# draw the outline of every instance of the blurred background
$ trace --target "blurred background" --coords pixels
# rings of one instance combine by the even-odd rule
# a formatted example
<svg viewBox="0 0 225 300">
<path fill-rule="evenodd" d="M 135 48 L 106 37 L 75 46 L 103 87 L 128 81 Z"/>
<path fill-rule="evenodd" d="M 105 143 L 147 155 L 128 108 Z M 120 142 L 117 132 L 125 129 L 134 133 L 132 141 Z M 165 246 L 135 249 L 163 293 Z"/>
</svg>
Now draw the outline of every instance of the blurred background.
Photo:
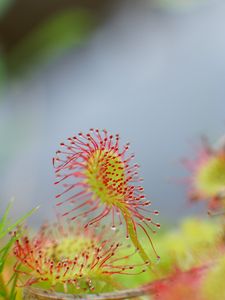
<svg viewBox="0 0 225 300">
<path fill-rule="evenodd" d="M 52 158 L 60 143 L 68 137 L 80 131 L 84 132 L 90 128 L 106 128 L 113 133 L 120 133 L 124 142 L 130 141 L 137 161 L 141 166 L 141 176 L 145 177 L 144 185 L 147 195 L 151 198 L 155 209 L 160 209 L 160 221 L 174 223 L 185 215 L 200 214 L 200 207 L 187 205 L 187 187 L 179 182 L 187 175 L 179 161 L 184 157 L 192 157 L 201 135 L 206 133 L 213 143 L 224 133 L 225 125 L 225 2 L 221 0 L 116 0 L 112 1 L 104 0 L 0 0 L 0 178 L 0 209 L 4 207 L 11 197 L 15 197 L 14 215 L 18 216 L 37 205 L 41 205 L 39 212 L 33 216 L 32 222 L 37 225 L 54 214 L 55 196 Z"/>
</svg>

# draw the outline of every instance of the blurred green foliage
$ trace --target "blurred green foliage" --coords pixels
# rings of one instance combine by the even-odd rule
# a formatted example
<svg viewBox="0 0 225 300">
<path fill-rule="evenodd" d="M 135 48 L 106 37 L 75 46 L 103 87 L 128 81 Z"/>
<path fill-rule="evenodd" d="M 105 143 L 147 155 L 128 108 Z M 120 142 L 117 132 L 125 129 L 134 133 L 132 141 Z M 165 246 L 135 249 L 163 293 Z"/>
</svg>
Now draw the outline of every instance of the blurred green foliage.
<svg viewBox="0 0 225 300">
<path fill-rule="evenodd" d="M 72 47 L 80 45 L 90 33 L 95 23 L 94 16 L 88 10 L 76 8 L 77 9 L 72 9 L 59 12 L 51 16 L 36 28 L 33 29 L 29 35 L 24 37 L 5 58 L 6 60 L 7 66 L 11 72 L 16 73 L 23 71 L 29 67 L 33 63 L 38 63 L 42 60 L 46 60 L 51 59 L 61 54 Z"/>
<path fill-rule="evenodd" d="M 204 280 L 202 289 L 206 300 L 218 300 L 225 299 L 225 290 L 224 286 L 225 270 L 225 256 L 223 256 L 213 267 L 208 273 L 205 280 Z"/>
<path fill-rule="evenodd" d="M 154 242 L 157 246 L 161 259 L 157 262 L 151 254 L 152 259 L 153 258 L 152 262 L 153 266 L 152 271 L 148 270 L 140 275 L 127 277 L 119 275 L 118 277 L 121 283 L 128 288 L 132 287 L 136 287 L 161 278 L 167 277 L 177 268 L 182 271 L 186 271 L 194 267 L 198 266 L 218 257 L 219 250 L 222 240 L 222 230 L 221 223 L 214 220 L 210 220 L 193 218 L 189 218 L 182 221 L 182 222 L 178 228 L 171 228 L 164 232 L 155 234 Z M 142 260 L 138 256 L 134 256 L 132 262 L 134 264 L 141 264 Z"/>
<path fill-rule="evenodd" d="M 0 17 L 4 15 L 10 7 L 14 1 L 15 0 L 0 0 Z"/>
</svg>

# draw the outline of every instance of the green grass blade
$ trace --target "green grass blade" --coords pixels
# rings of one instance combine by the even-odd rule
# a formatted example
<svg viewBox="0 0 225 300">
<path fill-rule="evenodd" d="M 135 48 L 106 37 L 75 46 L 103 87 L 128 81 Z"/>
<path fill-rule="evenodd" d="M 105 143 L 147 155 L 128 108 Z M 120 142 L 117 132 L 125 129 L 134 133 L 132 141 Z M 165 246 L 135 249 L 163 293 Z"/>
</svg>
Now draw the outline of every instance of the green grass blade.
<svg viewBox="0 0 225 300">
<path fill-rule="evenodd" d="M 0 273 L 2 272 L 4 265 L 6 261 L 7 256 L 11 248 L 11 247 L 15 240 L 15 238 L 11 238 L 8 242 L 2 250 L 1 248 L 0 254 L 1 252 L 0 263 Z"/>
<path fill-rule="evenodd" d="M 10 282 L 12 284 L 10 293 L 9 298 L 13 300 L 14 299 L 16 299 L 16 294 L 17 294 L 16 290 L 16 286 L 18 277 L 18 273 L 16 272 L 15 272 L 10 279 L 8 283 L 9 286 Z"/>
<path fill-rule="evenodd" d="M 24 216 L 20 218 L 14 223 L 10 225 L 5 229 L 1 232 L 0 230 L 0 239 L 6 235 L 8 233 L 14 228 L 25 221 L 25 219 L 26 219 L 34 213 L 39 207 L 39 206 L 33 209 L 29 212 L 24 215 Z"/>
<path fill-rule="evenodd" d="M 9 213 L 13 204 L 14 200 L 15 199 L 11 199 L 8 205 L 7 206 L 7 207 L 3 216 L 0 221 L 0 235 L 1 237 L 1 233 L 4 231 L 4 227 L 5 228 Z"/>
</svg>

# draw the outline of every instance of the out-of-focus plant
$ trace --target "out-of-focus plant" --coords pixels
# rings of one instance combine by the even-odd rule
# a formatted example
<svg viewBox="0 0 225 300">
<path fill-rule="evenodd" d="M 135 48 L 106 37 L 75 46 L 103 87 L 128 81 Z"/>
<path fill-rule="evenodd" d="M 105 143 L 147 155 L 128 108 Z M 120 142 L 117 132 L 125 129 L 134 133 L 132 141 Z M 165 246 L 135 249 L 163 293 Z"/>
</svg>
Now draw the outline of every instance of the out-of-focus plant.
<svg viewBox="0 0 225 300">
<path fill-rule="evenodd" d="M 224 142 L 213 147 L 204 139 L 204 143 L 195 160 L 184 160 L 185 165 L 191 173 L 188 179 L 189 189 L 189 197 L 192 201 L 207 200 L 209 209 L 214 211 L 220 210 L 220 214 L 213 214 L 221 217 L 210 221 L 200 221 L 200 219 L 190 220 L 186 220 L 182 225 L 180 230 L 168 233 L 160 240 L 159 245 L 163 252 L 161 253 L 162 259 L 160 268 L 165 275 L 164 279 L 152 285 L 153 300 L 169 300 L 188 299 L 205 300 L 224 299 L 225 295 L 225 291 L 223 279 L 225 274 L 224 261 L 225 248 L 224 241 L 224 221 L 225 162 L 225 151 Z"/>
<path fill-rule="evenodd" d="M 223 143 L 218 146 L 220 147 L 211 146 L 206 139 L 204 139 L 201 148 L 197 154 L 196 158 L 192 160 L 188 159 L 184 159 L 183 162 L 185 166 L 189 171 L 190 175 L 188 179 L 189 191 L 189 199 L 192 201 L 200 201 L 205 200 L 208 202 L 208 206 L 210 210 L 216 210 L 225 208 L 225 146 Z"/>
<path fill-rule="evenodd" d="M 32 238 L 24 234 L 16 241 L 14 248 L 14 253 L 21 265 L 19 272 L 21 275 L 22 285 L 27 286 L 32 285 L 43 288 L 51 288 L 58 292 L 85 293 L 98 293 L 122 288 L 124 286 L 117 280 L 115 275 L 136 275 L 146 271 L 146 263 L 133 263 L 129 259 L 138 252 L 126 243 L 119 241 L 117 234 L 110 234 L 108 226 L 102 227 L 83 228 L 83 226 L 76 222 L 63 223 L 43 226 L 37 234 Z"/>
<path fill-rule="evenodd" d="M 18 276 L 15 272 L 12 272 L 12 258 L 10 252 L 13 245 L 15 241 L 15 235 L 8 235 L 14 228 L 22 224 L 37 208 L 33 209 L 15 222 L 10 222 L 9 217 L 9 213 L 12 207 L 13 201 L 10 201 L 5 211 L 0 219 L 0 299 L 11 300 L 16 299 L 17 291 L 16 287 Z"/>
<path fill-rule="evenodd" d="M 18 45 L 5 57 L 9 70 L 17 73 L 27 68 L 32 64 L 58 56 L 72 47 L 76 45 L 80 45 L 89 35 L 94 24 L 94 17 L 88 10 L 76 8 L 76 9 L 65 10 L 54 14 L 44 21 L 27 36 L 17 44 Z"/>
<path fill-rule="evenodd" d="M 219 256 L 217 261 L 209 271 L 206 276 L 203 282 L 202 288 L 202 292 L 205 298 L 203 299 L 208 300 L 218 300 L 225 299 L 225 289 L 224 285 L 225 271 L 225 254 L 221 257 Z"/>
<path fill-rule="evenodd" d="M 221 223 L 207 220 L 202 220 L 199 218 L 189 218 L 184 220 L 179 227 L 175 229 L 171 229 L 163 235 L 161 237 L 157 242 L 160 250 L 161 262 L 158 267 L 163 277 L 166 276 L 172 272 L 176 268 L 182 271 L 186 271 L 190 269 L 204 264 L 213 259 L 217 259 L 223 240 L 223 233 Z"/>
<path fill-rule="evenodd" d="M 3 16 L 10 7 L 14 1 L 15 0 L 0 0 L 0 18 Z"/>
<path fill-rule="evenodd" d="M 207 271 L 207 267 L 200 267 L 198 268 L 193 268 L 187 271 L 188 272 L 183 272 L 178 269 L 167 278 L 163 280 L 157 281 L 151 285 L 151 290 L 152 298 L 150 299 L 157 300 L 185 300 L 189 299 L 196 300 L 207 300 L 203 297 L 203 293 L 201 289 L 202 283 L 204 276 Z"/>
</svg>

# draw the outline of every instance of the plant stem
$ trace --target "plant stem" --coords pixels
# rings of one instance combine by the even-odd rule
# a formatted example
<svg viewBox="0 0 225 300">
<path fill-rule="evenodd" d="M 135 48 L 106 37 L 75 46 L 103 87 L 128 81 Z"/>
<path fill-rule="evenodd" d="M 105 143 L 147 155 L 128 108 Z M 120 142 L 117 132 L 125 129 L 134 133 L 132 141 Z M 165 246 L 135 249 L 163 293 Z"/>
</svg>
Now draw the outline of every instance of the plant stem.
<svg viewBox="0 0 225 300">
<path fill-rule="evenodd" d="M 139 241 L 137 237 L 137 233 L 136 233 L 132 219 L 132 217 L 125 215 L 124 216 L 127 225 L 127 229 L 131 240 L 135 248 L 138 249 L 139 253 L 139 254 L 145 263 L 149 262 L 148 263 L 147 265 L 150 270 L 151 268 L 151 260 L 144 249 L 143 248 Z"/>
<path fill-rule="evenodd" d="M 128 290 L 124 290 L 116 292 L 98 294 L 74 295 L 70 294 L 66 295 L 62 293 L 50 293 L 50 292 L 46 290 L 42 290 L 34 288 L 25 288 L 24 293 L 24 300 L 45 300 L 49 299 L 60 300 L 70 300 L 74 299 L 85 300 L 98 300 L 121 299 L 125 299 L 132 298 L 144 295 L 146 292 L 144 289 L 140 288 Z"/>
<path fill-rule="evenodd" d="M 161 283 L 168 283 L 172 284 L 173 280 L 169 277 L 167 278 L 163 278 L 158 280 L 142 286 L 138 288 L 124 290 L 120 290 L 116 292 L 105 293 L 97 294 L 77 294 L 75 295 L 71 294 L 67 294 L 53 292 L 36 288 L 29 287 L 25 288 L 24 293 L 24 300 L 45 300 L 49 299 L 58 300 L 72 300 L 76 299 L 83 300 L 116 300 L 133 298 L 145 295 L 154 295 L 156 292 L 156 287 Z M 193 272 L 197 272 L 200 276 L 206 272 L 213 264 L 211 264 L 198 267 Z M 185 272 L 187 274 L 192 274 L 193 269 Z"/>
</svg>

